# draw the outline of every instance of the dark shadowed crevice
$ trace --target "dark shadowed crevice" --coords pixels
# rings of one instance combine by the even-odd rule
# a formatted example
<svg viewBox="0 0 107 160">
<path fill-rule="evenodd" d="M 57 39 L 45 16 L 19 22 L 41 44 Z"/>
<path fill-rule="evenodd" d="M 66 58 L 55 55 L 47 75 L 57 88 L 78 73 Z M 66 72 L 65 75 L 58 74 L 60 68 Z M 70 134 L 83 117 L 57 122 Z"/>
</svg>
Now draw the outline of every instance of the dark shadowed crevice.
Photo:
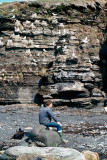
<svg viewBox="0 0 107 160">
<path fill-rule="evenodd" d="M 43 104 L 43 96 L 38 93 L 37 93 L 34 98 L 34 103 L 38 104 L 39 105 Z"/>
<path fill-rule="evenodd" d="M 0 102 L 0 105 L 9 105 L 18 104 L 22 104 L 19 102 L 15 102 L 3 101 L 4 102 Z"/>
<path fill-rule="evenodd" d="M 102 74 L 103 89 L 107 94 L 107 39 L 106 34 L 107 36 L 107 25 L 106 28 L 104 31 L 104 36 L 106 37 L 104 37 L 106 40 L 105 39 L 104 43 L 101 44 L 101 47 L 99 52 L 100 60 L 100 65 L 99 63 L 100 67 L 100 70 Z"/>
</svg>

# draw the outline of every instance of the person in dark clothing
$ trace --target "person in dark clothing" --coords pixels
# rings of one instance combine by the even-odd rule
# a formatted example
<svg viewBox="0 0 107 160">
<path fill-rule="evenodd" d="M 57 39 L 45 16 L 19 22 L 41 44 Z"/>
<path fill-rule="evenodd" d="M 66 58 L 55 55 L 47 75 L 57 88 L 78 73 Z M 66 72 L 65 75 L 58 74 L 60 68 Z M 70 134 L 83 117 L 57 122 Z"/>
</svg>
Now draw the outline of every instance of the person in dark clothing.
<svg viewBox="0 0 107 160">
<path fill-rule="evenodd" d="M 39 122 L 41 125 L 45 125 L 47 128 L 52 127 L 58 128 L 57 129 L 57 131 L 62 141 L 66 143 L 67 142 L 63 137 L 61 123 L 59 122 L 58 121 L 56 117 L 53 113 L 51 109 L 53 105 L 51 100 L 46 100 L 48 101 L 45 101 L 44 107 L 41 108 L 39 114 Z M 54 122 L 51 121 L 53 118 Z"/>
</svg>

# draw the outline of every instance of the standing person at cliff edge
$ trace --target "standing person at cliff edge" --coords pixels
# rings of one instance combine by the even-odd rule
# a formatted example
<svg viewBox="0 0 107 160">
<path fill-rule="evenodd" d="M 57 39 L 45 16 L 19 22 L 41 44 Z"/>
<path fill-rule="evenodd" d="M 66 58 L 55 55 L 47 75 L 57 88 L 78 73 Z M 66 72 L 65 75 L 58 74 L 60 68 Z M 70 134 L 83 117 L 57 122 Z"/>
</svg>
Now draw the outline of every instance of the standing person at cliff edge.
<svg viewBox="0 0 107 160">
<path fill-rule="evenodd" d="M 58 121 L 54 114 L 53 113 L 51 109 L 53 105 L 51 100 L 47 100 L 46 102 L 45 100 L 44 107 L 41 108 L 39 114 L 39 122 L 41 125 L 45 125 L 47 128 L 52 127 L 58 128 L 57 129 L 57 131 L 60 137 L 62 142 L 67 143 L 68 141 L 63 138 L 62 129 L 60 121 L 59 123 Z M 53 119 L 55 122 L 50 121 Z"/>
</svg>

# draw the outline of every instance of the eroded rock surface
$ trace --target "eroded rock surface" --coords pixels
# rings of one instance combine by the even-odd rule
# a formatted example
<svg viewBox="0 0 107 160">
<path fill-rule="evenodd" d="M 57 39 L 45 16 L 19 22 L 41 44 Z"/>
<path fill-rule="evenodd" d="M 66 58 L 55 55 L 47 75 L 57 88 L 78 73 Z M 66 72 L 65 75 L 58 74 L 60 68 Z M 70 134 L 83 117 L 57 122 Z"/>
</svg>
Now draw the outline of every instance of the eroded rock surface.
<svg viewBox="0 0 107 160">
<path fill-rule="evenodd" d="M 106 16 L 107 6 L 106 1 L 76 1 L 68 3 L 41 3 L 35 2 L 11 3 L 9 8 L 8 4 L 4 5 L 5 4 L 0 5 L 0 50 L 0 62 L 1 60 L 0 69 L 0 104 L 25 103 L 42 103 L 43 98 L 50 98 L 54 101 L 55 105 L 62 105 L 90 107 L 102 105 L 104 101 L 102 94 L 101 95 L 102 90 L 106 90 L 106 68 L 107 63 L 106 50 L 106 24 L 107 14 Z M 99 89 L 100 94 L 94 94 L 94 90 L 95 88 Z M 87 103 L 81 104 L 81 98 L 86 99 Z M 100 100 L 93 100 L 93 93 L 95 99 L 100 98 Z M 11 11 L 13 7 L 15 11 Z M 4 10 L 7 11 L 4 15 Z"/>
<path fill-rule="evenodd" d="M 50 156 L 42 156 L 44 155 L 40 156 L 33 154 L 24 154 L 20 156 L 16 159 L 19 160 L 34 160 L 32 159 L 36 160 L 40 159 L 41 160 L 56 160 L 54 157 Z"/>
<path fill-rule="evenodd" d="M 12 147 L 6 150 L 5 153 L 8 157 L 8 160 L 10 156 L 11 160 L 15 158 L 16 158 L 22 154 L 37 154 L 39 156 L 46 155 L 44 156 L 48 155 L 46 156 L 52 156 L 57 160 L 85 160 L 85 158 L 83 154 L 74 149 L 61 147 L 43 147 L 45 148 L 37 147 L 32 147 L 18 146 L 14 146 L 16 147 Z"/>
</svg>

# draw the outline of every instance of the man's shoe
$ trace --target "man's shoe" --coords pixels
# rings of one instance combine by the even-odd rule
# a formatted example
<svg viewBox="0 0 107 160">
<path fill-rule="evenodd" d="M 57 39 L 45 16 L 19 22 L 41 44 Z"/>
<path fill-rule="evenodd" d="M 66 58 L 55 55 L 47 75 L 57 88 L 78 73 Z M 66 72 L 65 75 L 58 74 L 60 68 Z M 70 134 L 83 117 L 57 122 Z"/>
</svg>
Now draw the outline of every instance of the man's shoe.
<svg viewBox="0 0 107 160">
<path fill-rule="evenodd" d="M 70 141 L 63 139 L 62 140 L 63 143 L 68 143 Z"/>
</svg>

